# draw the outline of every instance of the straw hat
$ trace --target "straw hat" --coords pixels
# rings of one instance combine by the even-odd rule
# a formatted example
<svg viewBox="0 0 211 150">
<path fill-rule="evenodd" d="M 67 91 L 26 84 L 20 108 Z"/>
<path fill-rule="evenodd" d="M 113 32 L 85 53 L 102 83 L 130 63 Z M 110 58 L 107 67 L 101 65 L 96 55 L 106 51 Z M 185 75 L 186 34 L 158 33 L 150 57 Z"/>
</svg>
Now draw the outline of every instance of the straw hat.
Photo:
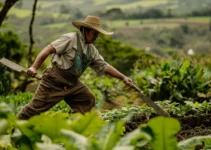
<svg viewBox="0 0 211 150">
<path fill-rule="evenodd" d="M 85 20 L 86 21 L 75 21 L 71 23 L 77 28 L 80 29 L 81 26 L 87 27 L 98 31 L 99 32 L 106 35 L 111 35 L 114 33 L 112 32 L 108 32 L 102 29 L 102 27 L 101 22 L 99 17 L 91 16 L 87 16 Z"/>
</svg>

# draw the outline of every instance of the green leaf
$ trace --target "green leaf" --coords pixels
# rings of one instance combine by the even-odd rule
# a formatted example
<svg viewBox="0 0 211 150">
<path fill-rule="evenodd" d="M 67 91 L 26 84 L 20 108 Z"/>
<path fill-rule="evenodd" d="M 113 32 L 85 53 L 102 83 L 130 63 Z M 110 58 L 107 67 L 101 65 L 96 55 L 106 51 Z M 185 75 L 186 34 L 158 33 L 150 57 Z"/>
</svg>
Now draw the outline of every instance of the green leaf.
<svg viewBox="0 0 211 150">
<path fill-rule="evenodd" d="M 111 150 L 116 145 L 119 140 L 121 135 L 122 135 L 123 129 L 122 131 L 123 126 L 123 122 L 117 122 L 113 124 L 109 124 L 108 128 L 109 127 L 107 134 L 108 135 L 99 142 L 101 142 L 100 145 L 102 149 L 103 150 Z"/>
<path fill-rule="evenodd" d="M 128 146 L 130 145 L 135 146 L 139 145 L 137 146 L 141 147 L 145 145 L 150 142 L 152 138 L 151 137 L 149 134 L 140 129 L 137 129 L 133 131 L 127 134 L 127 135 L 120 139 L 120 140 L 117 145 L 120 146 Z"/>
<path fill-rule="evenodd" d="M 86 136 L 91 135 L 97 133 L 106 122 L 105 122 L 99 118 L 99 116 L 93 111 L 89 112 L 88 112 L 84 115 L 79 114 L 75 114 L 75 118 L 72 122 L 70 126 L 70 129 L 78 133 Z"/>
<path fill-rule="evenodd" d="M 70 124 L 67 119 L 67 114 L 60 112 L 56 113 L 52 114 L 54 115 L 44 114 L 42 114 L 39 116 L 32 117 L 28 122 L 29 126 L 33 126 L 33 131 L 37 133 L 41 133 L 46 135 L 52 139 L 52 140 L 58 138 L 61 134 L 61 129 L 70 129 Z"/>
<path fill-rule="evenodd" d="M 211 83 L 211 80 L 207 81 L 204 83 L 200 85 L 199 85 L 198 89 L 199 89 L 203 88 Z"/>
<path fill-rule="evenodd" d="M 1 136 L 0 137 L 0 149 L 3 150 L 3 149 L 8 150 L 12 150 L 11 139 L 10 135 L 3 135 Z"/>
<path fill-rule="evenodd" d="M 196 80 L 199 81 L 200 81 L 200 80 L 202 77 L 203 73 L 202 69 L 199 68 L 196 74 Z"/>
<path fill-rule="evenodd" d="M 114 150 L 132 150 L 136 149 L 132 146 L 118 146 L 113 149 Z"/>
<path fill-rule="evenodd" d="M 190 61 L 186 60 L 185 60 L 182 65 L 180 69 L 181 76 L 183 77 L 185 73 L 186 75 L 187 71 L 187 70 L 190 66 Z"/>
<path fill-rule="evenodd" d="M 198 136 L 190 138 L 186 140 L 182 141 L 178 143 L 179 150 L 194 150 L 195 147 L 199 145 L 200 145 L 204 144 L 202 142 L 206 143 L 205 144 L 205 147 L 210 147 L 211 145 L 211 136 L 209 135 L 207 136 Z"/>
<path fill-rule="evenodd" d="M 6 133 L 8 128 L 9 128 L 9 125 L 7 120 L 6 119 L 2 119 L 1 121 L 0 119 L 0 135 L 2 135 Z"/>
<path fill-rule="evenodd" d="M 28 141 L 29 139 L 31 143 L 34 143 L 40 140 L 41 136 L 40 134 L 32 130 L 33 126 L 34 125 L 32 125 L 26 121 L 24 121 L 20 120 L 22 121 L 17 121 L 16 123 L 17 127 L 21 132 L 22 134 L 28 138 Z"/>
<path fill-rule="evenodd" d="M 88 139 L 84 136 L 72 131 L 68 130 L 61 130 L 61 133 L 67 137 L 68 137 L 68 142 L 72 143 L 74 146 L 81 150 L 86 150 L 88 146 Z"/>
<path fill-rule="evenodd" d="M 40 150 L 66 150 L 61 146 L 56 144 L 52 144 L 40 143 L 36 143 L 37 148 Z"/>
<path fill-rule="evenodd" d="M 180 125 L 179 121 L 173 118 L 168 118 L 160 116 L 152 119 L 148 122 L 148 126 L 152 129 L 153 134 L 153 138 L 151 142 L 150 142 L 153 149 L 156 150 L 177 150 L 177 140 L 175 136 L 175 135 L 180 129 Z"/>
</svg>

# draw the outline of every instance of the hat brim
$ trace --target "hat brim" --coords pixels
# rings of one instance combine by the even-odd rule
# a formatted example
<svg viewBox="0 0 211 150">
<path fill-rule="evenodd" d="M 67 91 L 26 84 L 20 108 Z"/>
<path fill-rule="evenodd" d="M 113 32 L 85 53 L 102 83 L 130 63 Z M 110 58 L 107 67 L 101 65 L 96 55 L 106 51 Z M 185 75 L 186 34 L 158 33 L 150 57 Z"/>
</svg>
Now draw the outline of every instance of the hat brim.
<svg viewBox="0 0 211 150">
<path fill-rule="evenodd" d="M 96 30 L 101 33 L 105 35 L 111 35 L 114 33 L 112 32 L 108 32 L 104 30 L 101 28 L 92 26 L 92 25 L 85 23 L 87 22 L 76 21 L 71 23 L 77 28 L 80 29 L 81 26 L 90 28 Z"/>
</svg>

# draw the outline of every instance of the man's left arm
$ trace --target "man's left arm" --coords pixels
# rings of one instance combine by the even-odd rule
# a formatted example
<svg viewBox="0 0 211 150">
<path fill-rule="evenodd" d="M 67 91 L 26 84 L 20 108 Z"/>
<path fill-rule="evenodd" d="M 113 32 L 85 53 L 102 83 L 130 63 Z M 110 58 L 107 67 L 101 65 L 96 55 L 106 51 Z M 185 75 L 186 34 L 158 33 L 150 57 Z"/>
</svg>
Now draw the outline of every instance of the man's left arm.
<svg viewBox="0 0 211 150">
<path fill-rule="evenodd" d="M 132 86 L 133 84 L 132 80 L 120 72 L 112 66 L 110 65 L 109 64 L 105 70 L 105 73 L 112 77 L 122 80 L 123 80 L 123 82 L 127 85 Z"/>
</svg>

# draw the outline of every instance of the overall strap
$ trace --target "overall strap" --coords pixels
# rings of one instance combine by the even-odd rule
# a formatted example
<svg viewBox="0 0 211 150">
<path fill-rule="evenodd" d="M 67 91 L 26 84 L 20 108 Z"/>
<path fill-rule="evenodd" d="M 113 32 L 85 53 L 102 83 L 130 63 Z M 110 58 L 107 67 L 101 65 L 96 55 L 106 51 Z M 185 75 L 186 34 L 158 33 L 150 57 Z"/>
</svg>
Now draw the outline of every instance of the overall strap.
<svg viewBox="0 0 211 150">
<path fill-rule="evenodd" d="M 80 40 L 79 33 L 77 31 L 77 46 L 76 57 L 78 54 L 81 58 L 83 52 Z"/>
</svg>

